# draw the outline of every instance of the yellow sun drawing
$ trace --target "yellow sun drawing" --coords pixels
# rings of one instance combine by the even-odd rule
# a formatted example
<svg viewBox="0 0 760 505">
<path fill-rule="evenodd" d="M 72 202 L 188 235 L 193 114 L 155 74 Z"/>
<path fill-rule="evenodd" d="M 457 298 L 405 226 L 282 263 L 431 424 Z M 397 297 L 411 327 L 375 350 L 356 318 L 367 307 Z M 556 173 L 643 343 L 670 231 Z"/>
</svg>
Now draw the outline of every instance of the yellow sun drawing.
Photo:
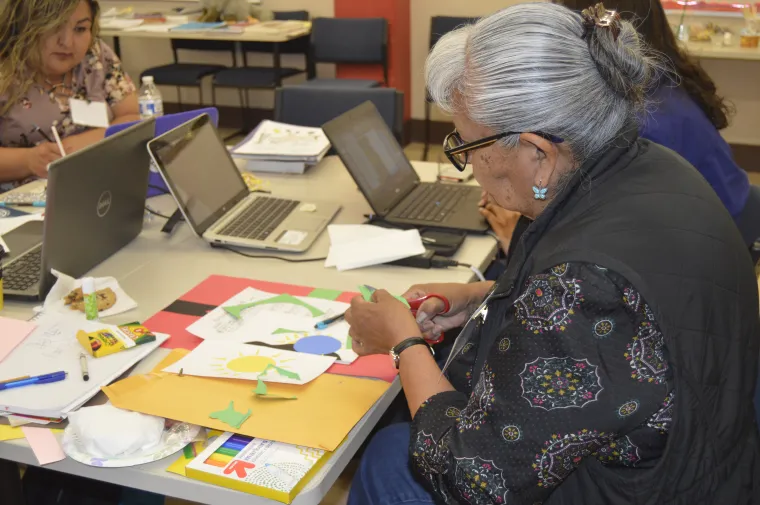
<svg viewBox="0 0 760 505">
<path fill-rule="evenodd" d="M 261 355 L 259 350 L 256 350 L 255 354 L 249 355 L 241 353 L 234 357 L 213 358 L 217 362 L 211 366 L 221 375 L 234 376 L 239 374 L 252 373 L 259 373 L 263 371 L 270 365 L 277 366 L 285 369 L 289 369 L 286 363 L 293 361 L 293 359 L 280 359 L 282 354 L 278 353 L 272 354 L 271 356 Z"/>
</svg>

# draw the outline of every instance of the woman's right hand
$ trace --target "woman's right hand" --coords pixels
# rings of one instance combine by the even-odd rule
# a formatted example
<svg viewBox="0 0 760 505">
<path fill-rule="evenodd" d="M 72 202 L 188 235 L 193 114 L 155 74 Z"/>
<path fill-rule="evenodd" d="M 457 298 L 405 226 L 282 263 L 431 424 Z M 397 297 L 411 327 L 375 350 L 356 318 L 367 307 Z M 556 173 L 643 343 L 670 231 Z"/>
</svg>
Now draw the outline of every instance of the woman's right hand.
<svg viewBox="0 0 760 505">
<path fill-rule="evenodd" d="M 459 327 L 464 325 L 470 316 L 481 302 L 492 283 L 485 282 L 468 284 L 454 283 L 437 283 L 413 285 L 402 296 L 409 301 L 435 294 L 446 297 L 450 303 L 449 311 L 445 314 L 440 314 L 444 309 L 444 303 L 439 298 L 431 298 L 422 303 L 418 311 L 416 319 L 420 329 L 425 336 L 439 334 L 450 329 Z"/>
<path fill-rule="evenodd" d="M 27 149 L 26 158 L 26 167 L 30 174 L 43 178 L 47 178 L 47 165 L 61 157 L 60 151 L 56 143 L 44 142 L 34 147 Z"/>
</svg>

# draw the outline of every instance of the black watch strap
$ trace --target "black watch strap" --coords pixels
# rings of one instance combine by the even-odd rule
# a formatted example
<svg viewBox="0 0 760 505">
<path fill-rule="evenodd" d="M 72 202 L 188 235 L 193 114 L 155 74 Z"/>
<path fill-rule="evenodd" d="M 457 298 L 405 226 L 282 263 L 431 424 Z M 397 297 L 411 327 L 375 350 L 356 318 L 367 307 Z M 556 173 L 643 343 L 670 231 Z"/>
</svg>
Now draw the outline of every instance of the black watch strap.
<svg viewBox="0 0 760 505">
<path fill-rule="evenodd" d="M 403 351 L 413 346 L 418 345 L 425 345 L 430 351 L 434 356 L 434 351 L 424 339 L 420 337 L 412 337 L 408 338 L 395 346 L 390 350 L 390 354 L 394 361 L 394 364 L 397 370 L 399 367 L 400 356 Z"/>
</svg>

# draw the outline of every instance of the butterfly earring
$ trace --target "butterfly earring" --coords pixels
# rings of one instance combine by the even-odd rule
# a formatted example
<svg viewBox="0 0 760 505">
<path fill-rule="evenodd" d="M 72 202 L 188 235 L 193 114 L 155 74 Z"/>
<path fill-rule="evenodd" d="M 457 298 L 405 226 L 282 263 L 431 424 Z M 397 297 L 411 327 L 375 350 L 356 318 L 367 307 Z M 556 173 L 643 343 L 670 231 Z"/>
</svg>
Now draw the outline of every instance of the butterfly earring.
<svg viewBox="0 0 760 505">
<path fill-rule="evenodd" d="M 541 187 L 542 181 L 539 181 L 539 182 L 538 186 L 534 185 L 532 188 L 535 200 L 544 200 L 546 199 L 546 195 L 548 188 L 544 187 Z"/>
</svg>

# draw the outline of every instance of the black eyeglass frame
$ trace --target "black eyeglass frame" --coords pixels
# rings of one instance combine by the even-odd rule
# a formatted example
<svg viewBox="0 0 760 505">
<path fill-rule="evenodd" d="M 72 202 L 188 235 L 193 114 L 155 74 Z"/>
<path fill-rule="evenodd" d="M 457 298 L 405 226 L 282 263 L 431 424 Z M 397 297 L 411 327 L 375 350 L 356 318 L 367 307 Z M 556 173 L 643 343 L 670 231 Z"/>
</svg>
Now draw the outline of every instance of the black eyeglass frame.
<svg viewBox="0 0 760 505">
<path fill-rule="evenodd" d="M 521 134 L 526 132 L 506 132 L 482 138 L 465 144 L 458 132 L 454 130 L 445 137 L 443 143 L 444 153 L 452 164 L 458 171 L 463 172 L 467 165 L 469 158 L 468 153 L 473 150 L 489 146 L 502 139 L 508 136 Z M 564 143 L 564 139 L 542 132 L 529 132 L 556 144 Z M 453 135 L 461 144 L 455 147 L 447 148 L 448 142 Z M 462 153 L 466 154 L 464 163 L 461 163 L 455 156 Z"/>
</svg>

